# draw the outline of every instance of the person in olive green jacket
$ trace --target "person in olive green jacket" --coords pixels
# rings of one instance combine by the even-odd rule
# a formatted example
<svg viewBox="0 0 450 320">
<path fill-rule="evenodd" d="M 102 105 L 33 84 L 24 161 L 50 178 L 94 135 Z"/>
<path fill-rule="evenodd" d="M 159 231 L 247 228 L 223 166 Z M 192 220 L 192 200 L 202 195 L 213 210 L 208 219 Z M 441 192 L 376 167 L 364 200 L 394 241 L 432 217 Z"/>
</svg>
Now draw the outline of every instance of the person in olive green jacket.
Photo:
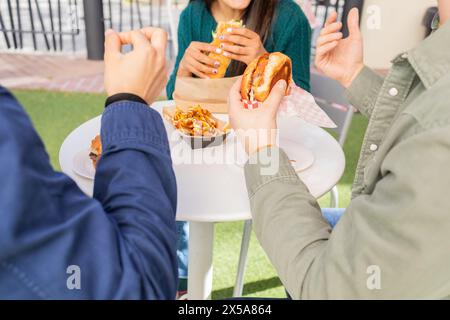
<svg viewBox="0 0 450 320">
<path fill-rule="evenodd" d="M 241 108 L 238 82 L 230 94 L 230 118 L 241 139 L 245 140 L 245 147 L 251 158 L 244 168 L 256 234 L 290 295 L 297 299 L 413 299 L 418 298 L 435 299 L 450 297 L 450 168 L 450 1 L 440 0 L 440 24 L 436 31 L 417 47 L 396 57 L 391 72 L 383 79 L 363 65 L 363 45 L 358 23 L 358 12 L 354 9 L 349 16 L 350 36 L 342 40 L 341 23 L 336 22 L 336 14 L 331 15 L 318 41 L 316 65 L 320 70 L 346 87 L 348 97 L 352 104 L 370 119 L 356 172 L 352 201 L 333 230 L 323 217 L 318 203 L 297 175 L 284 152 L 274 146 L 276 139 L 274 134 L 267 133 L 263 138 L 255 139 L 247 133 L 251 130 L 266 132 L 276 129 L 276 110 L 282 98 L 286 84 L 282 81 L 275 86 L 269 98 L 262 107 L 252 111 Z M 267 155 L 279 161 L 278 171 L 272 175 L 264 172 Z"/>
</svg>

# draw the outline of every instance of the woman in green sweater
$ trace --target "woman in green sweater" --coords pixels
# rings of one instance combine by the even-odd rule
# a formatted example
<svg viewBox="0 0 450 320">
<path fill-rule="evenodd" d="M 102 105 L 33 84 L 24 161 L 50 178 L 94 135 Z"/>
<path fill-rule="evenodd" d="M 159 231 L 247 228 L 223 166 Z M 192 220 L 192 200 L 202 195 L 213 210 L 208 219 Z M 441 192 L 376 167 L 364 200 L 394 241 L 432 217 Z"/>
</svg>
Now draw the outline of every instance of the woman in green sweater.
<svg viewBox="0 0 450 320">
<path fill-rule="evenodd" d="M 282 52 L 290 57 L 293 63 L 293 79 L 297 85 L 309 91 L 310 69 L 311 30 L 307 19 L 298 5 L 293 0 L 191 0 L 188 6 L 181 14 L 178 31 L 178 38 L 179 52 L 175 64 L 175 68 L 166 87 L 167 95 L 171 100 L 175 87 L 176 77 L 203 77 L 214 72 L 217 67 L 214 61 L 207 56 L 208 52 L 218 49 L 209 45 L 212 41 L 212 31 L 216 29 L 217 21 L 228 21 L 232 19 L 242 19 L 247 30 L 237 28 L 232 31 L 232 39 L 236 42 L 234 46 L 225 46 L 222 53 L 235 59 L 228 69 L 226 77 L 242 75 L 247 64 L 264 52 Z"/>
<path fill-rule="evenodd" d="M 296 84 L 306 90 L 310 90 L 310 55 L 311 31 L 307 18 L 297 4 L 291 0 L 191 0 L 188 6 L 181 14 L 178 31 L 178 40 L 179 50 L 174 69 L 166 89 L 168 98 L 172 99 L 177 77 L 193 77 L 206 78 L 208 74 L 217 73 L 218 62 L 207 56 L 208 52 L 219 50 L 222 54 L 234 59 L 227 70 L 226 77 L 242 75 L 247 64 L 263 53 L 268 52 L 282 52 L 291 58 L 293 65 L 293 79 Z M 187 256 L 188 232 L 187 224 L 179 222 L 178 227 L 179 238 L 178 249 L 180 291 L 186 291 L 188 258 Z M 213 39 L 212 32 L 216 29 L 218 21 L 228 21 L 233 19 L 242 20 L 246 28 L 233 28 L 230 34 L 221 39 L 234 44 L 217 48 L 210 45 Z"/>
</svg>

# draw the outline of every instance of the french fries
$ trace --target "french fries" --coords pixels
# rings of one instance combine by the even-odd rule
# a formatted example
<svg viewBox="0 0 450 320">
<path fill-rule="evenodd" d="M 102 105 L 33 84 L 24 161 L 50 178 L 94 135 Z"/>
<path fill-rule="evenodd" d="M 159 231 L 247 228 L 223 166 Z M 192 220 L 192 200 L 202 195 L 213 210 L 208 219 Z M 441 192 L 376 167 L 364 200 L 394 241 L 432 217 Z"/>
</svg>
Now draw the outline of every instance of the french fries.
<svg viewBox="0 0 450 320">
<path fill-rule="evenodd" d="M 208 137 L 217 135 L 218 123 L 212 116 L 211 112 L 198 106 L 188 107 L 188 110 L 184 111 L 177 107 L 175 113 L 173 117 L 172 122 L 175 128 L 179 130 L 185 134 L 191 136 L 203 136 Z"/>
</svg>

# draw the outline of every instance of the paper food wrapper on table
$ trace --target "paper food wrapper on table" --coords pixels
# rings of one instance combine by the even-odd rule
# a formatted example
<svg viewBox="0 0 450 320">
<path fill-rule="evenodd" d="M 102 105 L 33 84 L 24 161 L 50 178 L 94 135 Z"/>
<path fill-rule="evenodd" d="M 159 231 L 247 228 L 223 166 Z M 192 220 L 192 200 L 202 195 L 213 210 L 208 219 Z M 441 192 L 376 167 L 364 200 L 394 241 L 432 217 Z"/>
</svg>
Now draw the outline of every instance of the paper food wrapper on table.
<svg viewBox="0 0 450 320">
<path fill-rule="evenodd" d="M 290 88 L 290 93 L 288 96 L 284 97 L 278 111 L 279 115 L 290 117 L 299 117 L 309 123 L 320 127 L 329 128 L 336 128 L 337 126 L 321 108 L 317 104 L 313 96 L 308 92 L 299 87 L 294 84 L 292 84 Z M 259 107 L 260 103 L 258 102 L 252 102 L 244 101 L 245 108 L 252 109 Z"/>
<path fill-rule="evenodd" d="M 198 105 L 214 113 L 228 113 L 228 104 L 227 102 L 229 93 L 232 86 L 237 81 L 238 77 L 215 79 L 204 79 L 185 77 L 177 77 L 173 97 L 177 105 L 182 107 L 186 107 Z"/>
</svg>

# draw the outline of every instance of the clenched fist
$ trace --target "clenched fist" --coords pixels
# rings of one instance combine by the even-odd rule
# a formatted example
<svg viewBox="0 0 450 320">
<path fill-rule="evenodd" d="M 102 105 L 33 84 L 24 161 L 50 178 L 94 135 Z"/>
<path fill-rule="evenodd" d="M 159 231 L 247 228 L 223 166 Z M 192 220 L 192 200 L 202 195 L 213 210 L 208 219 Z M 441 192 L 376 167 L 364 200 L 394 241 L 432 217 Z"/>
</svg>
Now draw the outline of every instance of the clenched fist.
<svg viewBox="0 0 450 320">
<path fill-rule="evenodd" d="M 105 35 L 105 87 L 106 91 L 109 96 L 120 93 L 129 93 L 134 94 L 142 98 L 149 104 L 153 103 L 167 82 L 167 76 L 165 52 L 167 43 L 167 33 L 161 29 L 152 27 L 134 31 L 118 33 L 112 30 L 108 30 Z M 124 54 L 121 51 L 122 45 L 130 44 L 134 47 L 131 52 Z"/>
</svg>

